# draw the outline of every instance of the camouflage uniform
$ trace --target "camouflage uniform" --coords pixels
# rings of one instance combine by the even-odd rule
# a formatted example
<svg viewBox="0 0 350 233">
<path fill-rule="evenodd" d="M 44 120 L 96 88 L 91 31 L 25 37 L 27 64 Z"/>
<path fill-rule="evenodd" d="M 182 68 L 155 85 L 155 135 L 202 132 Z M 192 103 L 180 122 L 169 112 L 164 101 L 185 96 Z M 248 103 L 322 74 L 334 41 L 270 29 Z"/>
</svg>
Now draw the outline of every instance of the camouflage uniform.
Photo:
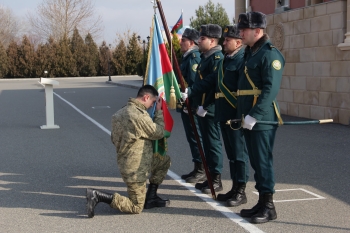
<svg viewBox="0 0 350 233">
<path fill-rule="evenodd" d="M 140 213 L 144 207 L 146 192 L 146 180 L 151 172 L 150 182 L 159 185 L 165 177 L 170 166 L 170 158 L 168 155 L 162 156 L 153 154 L 153 147 L 152 140 L 158 140 L 164 137 L 164 123 L 162 110 L 155 111 L 154 123 L 149 115 L 145 106 L 134 98 L 130 98 L 126 106 L 112 116 L 112 132 L 111 136 L 113 144 L 116 146 L 118 166 L 122 177 L 127 186 L 128 198 L 115 193 L 112 200 L 111 207 L 127 213 Z"/>
</svg>

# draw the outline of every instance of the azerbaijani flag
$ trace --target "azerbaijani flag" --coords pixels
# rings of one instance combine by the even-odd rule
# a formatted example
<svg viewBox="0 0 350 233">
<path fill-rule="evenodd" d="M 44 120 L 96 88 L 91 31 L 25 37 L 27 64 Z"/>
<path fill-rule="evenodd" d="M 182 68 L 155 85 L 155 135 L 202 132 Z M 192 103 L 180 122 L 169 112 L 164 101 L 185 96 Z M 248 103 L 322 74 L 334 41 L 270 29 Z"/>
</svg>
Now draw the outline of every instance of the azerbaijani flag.
<svg viewBox="0 0 350 233">
<path fill-rule="evenodd" d="M 148 56 L 147 68 L 146 71 L 145 84 L 153 85 L 158 91 L 160 96 L 164 99 L 169 103 L 170 97 L 170 90 L 171 86 L 174 86 L 176 98 L 180 100 L 181 96 L 178 84 L 168 55 L 162 35 L 158 21 L 156 15 L 154 15 L 153 20 L 153 32 L 150 39 L 150 48 Z"/>
<path fill-rule="evenodd" d="M 172 34 L 175 30 L 176 33 L 178 33 L 178 32 L 182 27 L 183 29 L 183 20 L 182 13 L 181 15 L 177 22 L 173 27 L 171 31 Z"/>
<path fill-rule="evenodd" d="M 162 101 L 162 105 L 164 121 L 165 125 L 165 134 L 163 139 L 157 140 L 154 143 L 154 154 L 165 155 L 167 151 L 167 142 L 166 138 L 170 137 L 171 131 L 173 127 L 174 122 L 168 109 L 166 102 L 170 101 L 170 89 L 172 85 L 174 87 L 176 99 L 182 98 L 181 96 L 177 81 L 166 49 L 160 28 L 156 15 L 154 15 L 152 24 L 153 33 L 151 33 L 150 44 L 150 48 L 149 52 L 146 72 L 145 83 L 153 86 L 158 90 L 159 94 L 165 101 Z"/>
</svg>

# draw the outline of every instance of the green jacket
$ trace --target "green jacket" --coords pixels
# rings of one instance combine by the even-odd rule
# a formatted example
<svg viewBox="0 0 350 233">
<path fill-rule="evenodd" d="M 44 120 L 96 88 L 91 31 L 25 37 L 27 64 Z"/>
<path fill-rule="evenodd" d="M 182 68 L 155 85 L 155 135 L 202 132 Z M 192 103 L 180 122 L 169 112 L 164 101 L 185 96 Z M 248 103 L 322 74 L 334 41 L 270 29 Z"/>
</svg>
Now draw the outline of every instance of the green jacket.
<svg viewBox="0 0 350 233">
<path fill-rule="evenodd" d="M 252 86 L 248 80 L 244 71 L 246 66 L 248 74 L 254 84 L 261 92 L 255 105 L 253 107 L 254 95 L 240 95 L 237 99 L 237 117 L 249 115 L 260 121 L 278 121 L 273 102 L 275 102 L 279 112 L 278 105 L 276 99 L 280 87 L 285 60 L 280 51 L 271 44 L 269 37 L 265 34 L 262 38 L 255 43 L 253 47 L 247 46 L 245 50 L 245 64 L 241 70 L 238 86 L 238 90 L 253 90 Z M 268 130 L 277 126 L 257 124 L 253 128 L 253 130 Z"/>
<path fill-rule="evenodd" d="M 244 48 L 242 47 L 232 56 L 227 56 L 220 62 L 220 66 L 222 65 L 223 74 L 224 74 L 222 81 L 223 85 L 228 89 L 229 92 L 235 92 L 237 91 L 239 75 L 241 69 L 244 63 Z M 215 104 L 215 121 L 225 122 L 230 119 L 236 118 L 237 99 L 238 98 L 234 97 L 235 102 L 231 103 L 225 97 L 221 97 L 216 99 Z M 222 85 L 219 85 L 220 79 L 218 73 L 215 84 L 216 88 L 216 93 L 222 93 L 220 88 Z"/>
<path fill-rule="evenodd" d="M 194 84 L 188 88 L 188 97 L 190 98 L 192 97 L 193 102 L 192 106 L 196 107 L 201 106 L 208 111 L 207 114 L 214 117 L 215 109 L 215 89 L 213 85 L 212 86 L 213 81 L 217 78 L 217 72 L 218 66 L 220 62 L 223 58 L 222 49 L 219 45 L 211 49 L 205 53 L 202 53 L 201 57 L 201 61 L 198 66 Z"/>
<path fill-rule="evenodd" d="M 195 81 L 195 78 L 198 65 L 199 64 L 201 59 L 200 57 L 200 53 L 197 46 L 195 46 L 192 50 L 187 53 L 186 52 L 182 58 L 182 62 L 180 68 L 181 69 L 181 73 L 189 88 L 190 87 L 191 87 Z M 189 98 L 190 103 L 193 104 L 193 102 L 191 98 Z"/>
</svg>

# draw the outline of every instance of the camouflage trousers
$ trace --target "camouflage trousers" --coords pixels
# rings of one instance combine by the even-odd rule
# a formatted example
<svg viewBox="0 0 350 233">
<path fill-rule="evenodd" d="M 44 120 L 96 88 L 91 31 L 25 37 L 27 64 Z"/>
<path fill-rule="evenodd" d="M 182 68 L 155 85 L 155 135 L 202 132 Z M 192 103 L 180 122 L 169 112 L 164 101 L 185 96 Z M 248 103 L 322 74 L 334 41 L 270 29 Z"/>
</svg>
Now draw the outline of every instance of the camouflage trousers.
<svg viewBox="0 0 350 233">
<path fill-rule="evenodd" d="M 144 207 L 146 196 L 146 177 L 144 182 L 134 182 L 126 183 L 127 189 L 128 197 L 122 196 L 118 193 L 114 193 L 112 202 L 111 202 L 110 206 L 121 211 L 126 213 L 137 214 L 141 213 Z M 151 170 L 150 183 L 160 185 L 163 181 L 166 176 L 168 170 L 170 166 L 170 157 L 167 155 L 164 156 L 154 155 L 152 161 Z"/>
</svg>

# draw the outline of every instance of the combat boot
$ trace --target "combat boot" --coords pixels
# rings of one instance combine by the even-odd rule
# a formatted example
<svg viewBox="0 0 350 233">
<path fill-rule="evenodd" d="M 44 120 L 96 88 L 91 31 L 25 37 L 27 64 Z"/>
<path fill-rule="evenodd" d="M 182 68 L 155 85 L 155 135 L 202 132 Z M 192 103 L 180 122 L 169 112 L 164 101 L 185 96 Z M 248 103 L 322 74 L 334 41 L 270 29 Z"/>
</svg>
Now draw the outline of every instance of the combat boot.
<svg viewBox="0 0 350 233">
<path fill-rule="evenodd" d="M 222 191 L 223 189 L 222 183 L 221 180 L 221 174 L 213 174 L 215 173 L 211 174 L 212 181 L 213 187 L 215 191 L 215 192 Z M 202 192 L 206 194 L 210 194 L 211 192 L 209 185 L 206 186 L 201 189 Z"/>
<path fill-rule="evenodd" d="M 87 214 L 89 218 L 95 217 L 94 216 L 94 211 L 95 207 L 99 202 L 103 202 L 108 204 L 112 204 L 111 203 L 113 199 L 113 194 L 105 193 L 104 193 L 100 191 L 88 188 L 86 191 L 87 205 Z"/>
<path fill-rule="evenodd" d="M 233 197 L 236 192 L 237 186 L 235 181 L 232 181 L 232 186 L 231 190 L 224 194 L 218 194 L 217 196 L 217 200 L 220 201 L 224 202 Z"/>
<path fill-rule="evenodd" d="M 200 182 L 195 184 L 195 188 L 200 190 L 205 187 L 208 186 L 208 182 L 206 179 L 204 182 Z"/>
<path fill-rule="evenodd" d="M 269 220 L 273 220 L 277 218 L 277 215 L 273 201 L 273 194 L 271 193 L 265 193 L 267 194 L 263 194 L 263 206 L 258 212 L 258 213 L 252 216 L 251 221 L 253 223 L 265 223 L 269 221 Z"/>
<path fill-rule="evenodd" d="M 187 174 L 181 175 L 181 179 L 185 180 L 193 175 L 196 170 L 196 163 L 194 163 L 194 168 L 191 172 Z"/>
<path fill-rule="evenodd" d="M 189 176 L 186 180 L 187 183 L 196 183 L 207 180 L 206 179 L 206 176 L 204 168 L 202 163 L 197 163 L 196 161 L 194 171 L 191 176 Z"/>
<path fill-rule="evenodd" d="M 232 198 L 228 199 L 226 203 L 227 206 L 231 207 L 235 207 L 240 205 L 243 204 L 247 203 L 247 200 L 245 192 L 246 184 L 247 183 L 238 183 L 236 191 Z"/>
<path fill-rule="evenodd" d="M 259 212 L 259 211 L 263 206 L 263 195 L 261 194 L 259 194 L 259 198 L 258 202 L 253 208 L 249 209 L 242 209 L 240 212 L 241 217 L 251 217 Z"/>
<path fill-rule="evenodd" d="M 170 205 L 170 200 L 168 199 L 164 199 L 160 198 L 157 194 L 158 185 L 150 183 L 146 194 L 146 198 L 144 206 L 144 209 L 148 209 L 156 207 L 166 207 Z"/>
</svg>

